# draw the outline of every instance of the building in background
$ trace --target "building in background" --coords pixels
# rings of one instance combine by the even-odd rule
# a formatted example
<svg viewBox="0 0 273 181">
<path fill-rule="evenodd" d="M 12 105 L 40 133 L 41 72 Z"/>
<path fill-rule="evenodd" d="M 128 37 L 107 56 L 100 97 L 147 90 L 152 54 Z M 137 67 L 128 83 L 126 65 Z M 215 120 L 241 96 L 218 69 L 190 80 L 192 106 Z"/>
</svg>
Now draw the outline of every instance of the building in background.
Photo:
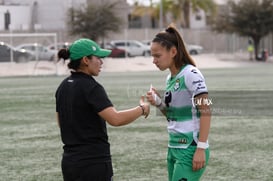
<svg viewBox="0 0 273 181">
<path fill-rule="evenodd" d="M 9 24 L 8 30 L 23 31 L 30 31 L 34 32 L 39 31 L 64 31 L 68 20 L 67 17 L 68 9 L 72 7 L 76 8 L 87 5 L 87 3 L 98 4 L 106 2 L 115 2 L 112 0 L 0 0 L 0 31 L 4 31 L 7 30 L 6 25 L 8 22 Z M 116 0 L 119 4 L 117 11 L 118 15 L 124 20 L 126 28 L 128 23 L 128 15 L 127 11 L 128 9 L 128 5 L 125 0 Z M 9 13 L 9 21 L 7 22 L 5 17 L 7 12 Z"/>
<path fill-rule="evenodd" d="M 0 5 L 0 31 L 9 30 L 30 30 L 31 18 L 31 7 L 27 5 Z"/>
<path fill-rule="evenodd" d="M 9 11 L 10 15 L 10 23 L 9 30 L 20 31 L 57 31 L 66 29 L 67 15 L 67 11 L 71 6 L 75 7 L 83 5 L 86 5 L 86 0 L 2 0 L 0 3 L 0 17 L 4 17 L 6 12 Z M 0 18 L 0 31 L 6 30 L 5 27 L 5 21 L 4 23 L 5 18 Z"/>
<path fill-rule="evenodd" d="M 140 17 L 135 17 L 131 16 L 132 6 L 130 7 L 126 0 L 0 0 L 0 31 L 4 31 L 7 30 L 6 24 L 10 24 L 8 28 L 9 30 L 24 31 L 36 32 L 43 31 L 65 31 L 67 22 L 67 13 L 69 8 L 73 7 L 75 8 L 85 6 L 88 4 L 92 4 L 96 5 L 105 3 L 109 2 L 111 3 L 118 2 L 117 11 L 118 16 L 122 18 L 124 23 L 124 28 L 158 28 L 159 20 L 153 19 L 148 15 L 144 15 Z M 192 29 L 202 29 L 207 27 L 206 16 L 203 10 L 199 10 L 198 12 L 191 12 L 190 17 L 190 24 Z M 225 4 L 227 0 L 215 0 L 215 2 L 221 6 Z M 8 11 L 9 19 L 7 19 L 7 13 Z M 171 22 L 171 17 L 167 18 Z"/>
<path fill-rule="evenodd" d="M 68 21 L 67 16 L 68 9 L 72 7 L 76 8 L 78 7 L 85 6 L 88 4 L 100 4 L 110 2 L 110 3 L 117 2 L 118 4 L 117 9 L 117 13 L 123 20 L 124 24 L 124 28 L 158 28 L 158 20 L 154 19 L 153 20 L 147 15 L 140 17 L 132 17 L 130 13 L 133 7 L 130 7 L 126 0 L 0 0 L 0 31 L 4 31 L 7 30 L 6 24 L 9 24 L 8 30 L 23 31 L 36 32 L 47 31 L 65 31 L 67 22 Z M 204 28 L 206 27 L 206 17 L 204 12 L 201 10 L 195 13 L 191 13 L 190 19 L 191 23 L 191 28 L 195 29 Z M 216 0 L 220 4 L 225 4 L 224 0 Z M 7 11 L 9 16 L 9 21 L 5 18 L 7 15 Z M 171 21 L 171 17 L 167 19 Z"/>
</svg>

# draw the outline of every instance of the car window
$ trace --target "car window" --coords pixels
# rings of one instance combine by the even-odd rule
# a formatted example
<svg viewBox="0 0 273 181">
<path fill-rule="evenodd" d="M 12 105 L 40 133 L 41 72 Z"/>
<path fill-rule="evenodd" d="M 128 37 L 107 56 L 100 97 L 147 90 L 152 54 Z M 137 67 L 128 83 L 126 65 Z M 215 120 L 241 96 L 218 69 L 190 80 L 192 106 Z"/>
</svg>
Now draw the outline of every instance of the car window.
<svg viewBox="0 0 273 181">
<path fill-rule="evenodd" d="M 105 47 L 107 49 L 111 49 L 115 47 L 111 44 L 106 44 Z"/>
<path fill-rule="evenodd" d="M 9 47 L 8 47 L 4 45 L 0 45 L 1 46 L 1 50 L 5 51 L 9 50 Z"/>
<path fill-rule="evenodd" d="M 58 43 L 57 42 L 56 47 L 58 50 L 63 49 L 69 48 L 70 44 L 71 43 Z M 54 44 L 50 44 L 52 45 L 49 45 L 47 51 L 49 49 L 54 50 L 55 49 L 55 45 Z"/>
<path fill-rule="evenodd" d="M 58 49 L 62 49 L 69 48 L 69 45 L 58 45 L 58 47 L 57 45 Z M 53 48 L 54 50 L 54 47 Z"/>
<path fill-rule="evenodd" d="M 0 46 L 0 52 L 4 52 L 5 51 L 5 47 L 1 45 Z"/>
<path fill-rule="evenodd" d="M 39 51 L 46 51 L 43 49 L 45 48 L 41 46 L 37 46 L 36 49 Z"/>
<path fill-rule="evenodd" d="M 44 51 L 44 47 L 42 46 L 26 45 L 28 46 L 22 46 L 21 49 L 24 49 L 32 51 Z"/>
<path fill-rule="evenodd" d="M 34 47 L 30 46 L 22 46 L 21 49 L 29 50 L 33 51 L 34 49 Z"/>
<path fill-rule="evenodd" d="M 138 43 L 130 42 L 130 46 L 133 47 L 140 47 L 140 45 L 136 44 Z"/>
<path fill-rule="evenodd" d="M 123 42 L 116 42 L 115 45 L 118 46 L 125 46 L 125 43 Z"/>
</svg>

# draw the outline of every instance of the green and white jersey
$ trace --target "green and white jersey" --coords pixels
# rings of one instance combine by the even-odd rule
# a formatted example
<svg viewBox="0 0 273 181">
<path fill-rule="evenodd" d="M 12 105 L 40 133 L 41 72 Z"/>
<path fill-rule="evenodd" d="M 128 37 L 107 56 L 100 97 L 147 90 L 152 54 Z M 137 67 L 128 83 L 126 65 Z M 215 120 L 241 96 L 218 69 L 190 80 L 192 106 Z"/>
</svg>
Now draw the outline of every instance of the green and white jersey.
<svg viewBox="0 0 273 181">
<path fill-rule="evenodd" d="M 164 101 L 166 105 L 166 115 L 168 122 L 169 144 L 168 146 L 172 148 L 187 148 L 191 144 L 194 139 L 197 144 L 199 135 L 200 125 L 200 115 L 193 99 L 197 95 L 208 92 L 204 77 L 199 70 L 195 67 L 191 65 L 185 65 L 175 77 L 171 77 L 169 74 L 166 81 L 166 91 L 164 97 Z"/>
</svg>

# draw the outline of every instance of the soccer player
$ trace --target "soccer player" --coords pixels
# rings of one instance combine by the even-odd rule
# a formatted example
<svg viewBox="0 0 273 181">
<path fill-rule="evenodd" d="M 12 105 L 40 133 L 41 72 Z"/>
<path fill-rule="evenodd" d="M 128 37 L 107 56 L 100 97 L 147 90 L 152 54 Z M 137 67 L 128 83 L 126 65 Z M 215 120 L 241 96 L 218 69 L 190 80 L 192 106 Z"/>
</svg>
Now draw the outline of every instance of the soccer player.
<svg viewBox="0 0 273 181">
<path fill-rule="evenodd" d="M 155 88 L 152 88 L 148 91 L 146 96 L 148 101 L 159 109 L 166 116 L 169 138 L 167 160 L 169 181 L 198 181 L 201 177 L 205 169 L 209 159 L 209 149 L 208 138 L 210 125 L 211 115 L 209 104 L 208 91 L 204 78 L 200 71 L 197 69 L 193 60 L 188 53 L 182 38 L 174 25 L 170 25 L 166 30 L 158 33 L 154 38 L 151 45 L 151 54 L 153 57 L 153 63 L 162 71 L 168 69 L 171 73 L 167 76 L 165 93 L 162 99 Z"/>
</svg>

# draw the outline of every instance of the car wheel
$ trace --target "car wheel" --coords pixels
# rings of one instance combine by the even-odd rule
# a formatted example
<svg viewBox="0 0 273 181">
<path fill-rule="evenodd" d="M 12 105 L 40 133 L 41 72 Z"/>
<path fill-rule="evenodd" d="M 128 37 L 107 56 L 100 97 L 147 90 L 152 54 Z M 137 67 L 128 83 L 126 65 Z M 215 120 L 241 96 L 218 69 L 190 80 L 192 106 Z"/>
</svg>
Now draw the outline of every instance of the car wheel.
<svg viewBox="0 0 273 181">
<path fill-rule="evenodd" d="M 190 53 L 192 55 L 197 55 L 199 53 L 195 50 L 191 50 Z"/>
<path fill-rule="evenodd" d="M 28 58 L 26 56 L 22 55 L 18 57 L 17 56 L 16 62 L 19 63 L 23 63 L 28 62 Z"/>
<path fill-rule="evenodd" d="M 145 51 L 143 54 L 143 56 L 150 56 L 150 52 L 149 51 Z"/>
<path fill-rule="evenodd" d="M 56 56 L 52 55 L 49 60 L 50 61 L 54 61 L 54 57 Z"/>
<path fill-rule="evenodd" d="M 116 57 L 121 58 L 122 58 L 126 57 L 126 53 L 121 53 Z"/>
</svg>

